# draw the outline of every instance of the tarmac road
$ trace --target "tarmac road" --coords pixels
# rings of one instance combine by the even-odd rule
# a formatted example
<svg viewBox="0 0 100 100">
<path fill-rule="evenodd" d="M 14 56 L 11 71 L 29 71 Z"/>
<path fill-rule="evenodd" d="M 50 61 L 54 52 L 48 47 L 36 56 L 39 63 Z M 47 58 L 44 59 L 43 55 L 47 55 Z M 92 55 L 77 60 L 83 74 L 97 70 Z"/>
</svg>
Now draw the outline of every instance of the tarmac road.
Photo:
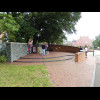
<svg viewBox="0 0 100 100">
<path fill-rule="evenodd" d="M 95 50 L 94 55 L 96 58 L 96 66 L 94 76 L 94 82 L 93 87 L 100 87 L 100 50 Z"/>
</svg>

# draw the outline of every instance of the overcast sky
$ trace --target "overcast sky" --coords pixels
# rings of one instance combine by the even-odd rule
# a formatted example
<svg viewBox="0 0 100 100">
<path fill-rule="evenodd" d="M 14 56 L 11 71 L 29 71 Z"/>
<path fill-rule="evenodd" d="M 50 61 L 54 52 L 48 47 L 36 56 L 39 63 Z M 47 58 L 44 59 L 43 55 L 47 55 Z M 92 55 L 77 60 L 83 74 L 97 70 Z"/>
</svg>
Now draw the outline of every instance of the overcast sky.
<svg viewBox="0 0 100 100">
<path fill-rule="evenodd" d="M 80 36 L 89 36 L 90 39 L 95 39 L 95 35 L 96 37 L 99 33 L 100 35 L 100 12 L 82 12 L 81 15 L 81 17 L 79 21 L 78 21 L 76 26 L 75 27 L 77 31 L 75 36 L 75 34 L 68 36 L 66 37 L 68 37 L 68 41 L 70 41 L 79 39 Z"/>
</svg>

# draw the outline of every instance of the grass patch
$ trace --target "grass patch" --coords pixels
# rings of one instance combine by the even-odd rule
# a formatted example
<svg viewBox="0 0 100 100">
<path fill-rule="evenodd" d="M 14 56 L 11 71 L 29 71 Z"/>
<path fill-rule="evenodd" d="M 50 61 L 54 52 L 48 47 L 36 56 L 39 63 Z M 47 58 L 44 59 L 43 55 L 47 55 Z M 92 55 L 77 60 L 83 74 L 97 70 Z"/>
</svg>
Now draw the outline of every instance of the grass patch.
<svg viewBox="0 0 100 100">
<path fill-rule="evenodd" d="M 47 72 L 46 66 L 42 65 L 33 65 L 27 66 L 29 65 L 22 65 L 24 66 L 20 65 L 13 65 L 7 64 L 9 65 L 5 64 L 0 64 L 0 87 L 53 87 L 53 84 L 52 84 L 48 75 L 48 70 Z"/>
</svg>

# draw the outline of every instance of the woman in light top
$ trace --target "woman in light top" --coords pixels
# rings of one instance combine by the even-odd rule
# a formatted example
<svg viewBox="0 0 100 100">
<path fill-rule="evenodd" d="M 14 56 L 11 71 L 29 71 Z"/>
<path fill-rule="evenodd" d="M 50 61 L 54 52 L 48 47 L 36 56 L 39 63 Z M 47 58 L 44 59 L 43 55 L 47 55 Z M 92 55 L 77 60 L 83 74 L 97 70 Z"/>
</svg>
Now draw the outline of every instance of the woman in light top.
<svg viewBox="0 0 100 100">
<path fill-rule="evenodd" d="M 87 59 L 88 48 L 89 47 L 85 46 L 85 53 Z"/>
</svg>

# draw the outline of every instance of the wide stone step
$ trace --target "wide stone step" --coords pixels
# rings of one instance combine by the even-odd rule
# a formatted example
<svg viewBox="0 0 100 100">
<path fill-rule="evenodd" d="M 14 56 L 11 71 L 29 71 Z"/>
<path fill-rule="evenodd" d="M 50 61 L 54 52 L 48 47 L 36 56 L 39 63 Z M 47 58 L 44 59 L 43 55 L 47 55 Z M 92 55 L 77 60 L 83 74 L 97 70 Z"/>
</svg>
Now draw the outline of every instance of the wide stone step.
<svg viewBox="0 0 100 100">
<path fill-rule="evenodd" d="M 17 60 L 13 62 L 17 62 L 30 63 L 34 63 L 39 62 L 37 63 L 42 62 L 55 62 L 68 60 L 73 59 L 73 57 L 71 57 L 69 58 L 64 59 L 58 60 L 60 59 L 56 60 L 50 60 L 52 59 L 46 60 L 48 59 L 43 60 L 39 61 L 41 60 L 37 61 L 39 60 L 31 61 L 29 60 L 28 62 L 27 58 L 25 62 L 25 60 Z"/>
<path fill-rule="evenodd" d="M 68 56 L 76 56 L 74 55 L 63 55 L 63 56 L 51 57 L 42 57 L 38 58 L 34 57 L 36 58 L 30 57 L 20 57 L 20 59 L 47 59 L 54 58 L 58 58 Z"/>
</svg>

